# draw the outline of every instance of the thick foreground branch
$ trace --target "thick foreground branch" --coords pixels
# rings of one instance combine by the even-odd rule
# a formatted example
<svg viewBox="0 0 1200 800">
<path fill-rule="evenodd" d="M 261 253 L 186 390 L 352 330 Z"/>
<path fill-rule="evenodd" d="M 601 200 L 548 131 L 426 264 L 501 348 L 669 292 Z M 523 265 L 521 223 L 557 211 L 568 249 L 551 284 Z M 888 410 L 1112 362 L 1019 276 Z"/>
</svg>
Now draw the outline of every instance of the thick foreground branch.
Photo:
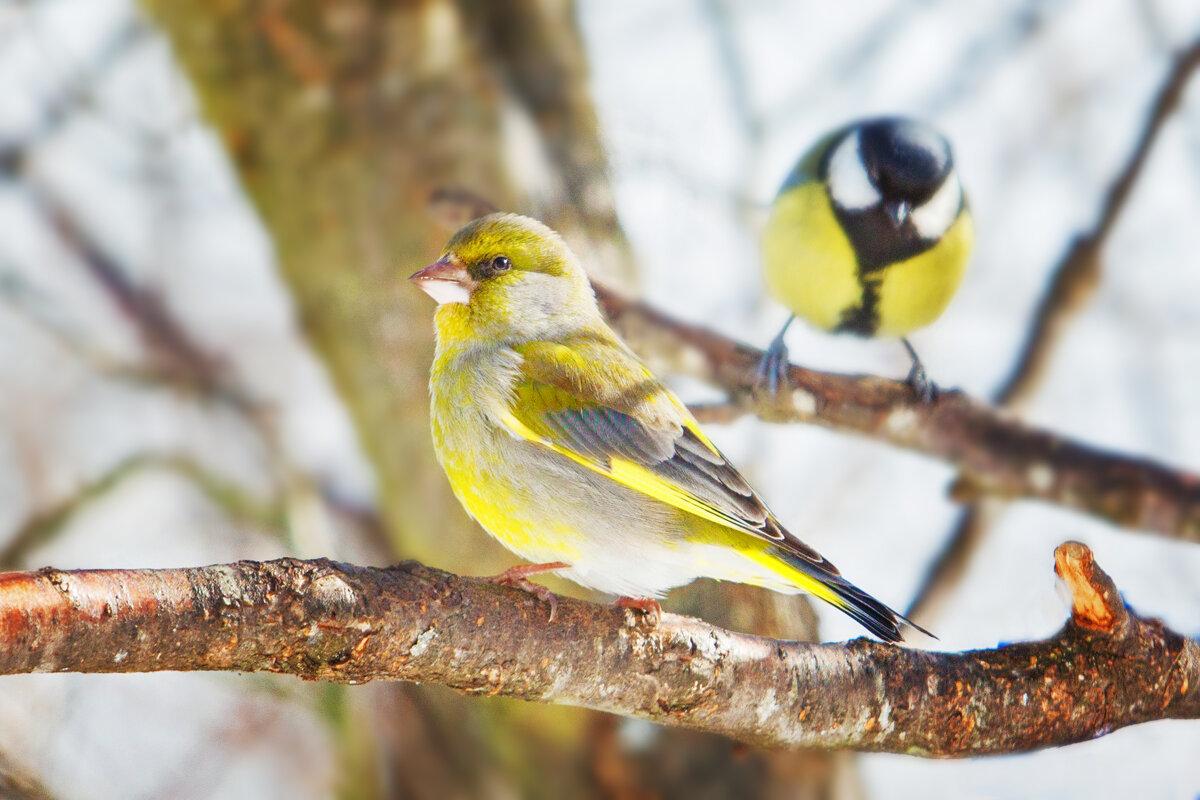
<svg viewBox="0 0 1200 800">
<path fill-rule="evenodd" d="M 941 391 L 935 403 L 920 404 L 907 383 L 874 377 L 842 375 L 789 366 L 788 385 L 775 396 L 755 392 L 756 371 L 762 352 L 707 329 L 677 320 L 640 302 L 623 298 L 599 285 L 596 293 L 608 318 L 637 351 L 651 360 L 670 362 L 671 368 L 709 381 L 727 391 L 735 400 L 708 413 L 709 421 L 728 421 L 751 412 L 769 421 L 814 423 L 838 430 L 856 432 L 951 462 L 963 472 L 956 491 L 961 500 L 983 495 L 1036 498 L 1093 514 L 1125 527 L 1157 532 L 1171 537 L 1200 542 L 1200 477 L 1147 459 L 1112 453 L 1022 424 L 1016 418 L 957 391 Z"/>
<path fill-rule="evenodd" d="M 695 619 L 666 615 L 653 627 L 638 612 L 562 598 L 554 622 L 547 622 L 547 605 L 524 592 L 407 563 L 383 570 L 323 561 L 247 562 L 193 569 L 58 571 L 0 574 L 0 673 L 189 670 L 268 671 L 339 682 L 391 679 L 439 683 L 470 692 L 581 706 L 724 734 L 757 744 L 901 752 L 930 756 L 958 756 L 1021 751 L 1089 739 L 1125 726 L 1159 718 L 1200 718 L 1200 644 L 1130 613 L 1085 546 L 1069 542 L 1056 550 L 1056 568 L 1074 595 L 1073 619 L 1052 639 L 965 653 L 929 653 L 859 639 L 845 644 L 786 643 L 722 630 Z"/>
</svg>

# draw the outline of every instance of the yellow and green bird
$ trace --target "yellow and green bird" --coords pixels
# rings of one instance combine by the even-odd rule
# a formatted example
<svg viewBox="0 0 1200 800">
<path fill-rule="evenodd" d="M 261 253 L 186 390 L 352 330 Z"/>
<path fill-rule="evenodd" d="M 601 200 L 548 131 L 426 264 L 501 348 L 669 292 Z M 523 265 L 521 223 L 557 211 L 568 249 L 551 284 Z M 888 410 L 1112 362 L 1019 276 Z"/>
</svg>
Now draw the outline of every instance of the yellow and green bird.
<svg viewBox="0 0 1200 800">
<path fill-rule="evenodd" d="M 435 320 L 437 344 L 430 380 L 432 433 L 436 452 L 453 490 L 470 515 L 510 550 L 534 563 L 508 571 L 506 579 L 523 585 L 527 575 L 554 570 L 582 585 L 622 596 L 629 605 L 650 609 L 666 590 L 705 577 L 751 584 L 786 593 L 806 591 L 844 611 L 881 639 L 899 641 L 903 617 L 842 578 L 836 568 L 785 528 L 705 434 L 683 404 L 648 370 L 603 320 L 584 270 L 559 235 L 535 220 L 512 214 L 493 214 L 474 221 L 455 234 L 437 261 L 411 276 L 413 282 L 438 302 Z"/>
<path fill-rule="evenodd" d="M 770 346 L 760 372 L 774 392 L 786 368 L 787 353 L 783 338 L 792 320 L 798 315 L 819 329 L 868 337 L 900 337 L 914 363 L 908 379 L 926 402 L 936 393 L 906 335 L 939 318 L 961 282 L 973 244 L 973 222 L 955 166 L 949 141 L 928 123 L 909 118 L 887 117 L 856 121 L 825 136 L 803 156 L 786 179 L 773 204 L 763 239 L 764 271 L 769 291 L 794 313 Z"/>
</svg>

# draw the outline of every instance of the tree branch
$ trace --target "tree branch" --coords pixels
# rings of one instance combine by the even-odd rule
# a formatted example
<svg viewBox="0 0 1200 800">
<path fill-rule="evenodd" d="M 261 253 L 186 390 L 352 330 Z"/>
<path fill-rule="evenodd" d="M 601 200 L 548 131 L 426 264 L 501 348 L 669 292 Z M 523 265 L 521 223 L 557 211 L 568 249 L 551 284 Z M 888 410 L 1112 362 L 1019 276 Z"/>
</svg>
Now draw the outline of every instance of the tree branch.
<svg viewBox="0 0 1200 800">
<path fill-rule="evenodd" d="M 636 612 L 562 597 L 553 623 L 543 602 L 519 591 L 409 563 L 381 569 L 318 561 L 245 562 L 194 569 L 42 571 L 0 574 L 0 673 L 190 670 L 268 671 L 346 683 L 391 679 L 439 683 L 467 692 L 581 706 L 728 735 L 762 745 L 888 751 L 930 756 L 958 756 L 1022 751 L 1079 741 L 1151 719 L 1200 717 L 1200 644 L 1129 612 L 1112 582 L 1081 543 L 1059 546 L 1055 566 L 1074 596 L 1073 619 L 1052 639 L 966 653 L 929 653 L 860 639 L 842 644 L 788 643 L 725 631 L 695 619 L 667 615 L 653 628 Z"/>
<path fill-rule="evenodd" d="M 692 409 L 703 422 L 729 422 L 751 412 L 768 421 L 816 423 L 832 429 L 859 433 L 954 463 L 963 473 L 954 488 L 955 499 L 968 503 L 984 496 L 1029 497 L 1083 511 L 1128 528 L 1149 530 L 1174 538 L 1200 542 L 1200 476 L 1149 460 L 1105 451 L 1025 425 L 1000 410 L 976 401 L 957 390 L 942 391 L 934 404 L 919 403 L 907 383 L 869 376 L 847 376 L 789 365 L 787 387 L 774 397 L 756 392 L 757 367 L 764 353 L 703 327 L 682 322 L 642 302 L 626 298 L 593 281 L 597 298 L 609 321 L 640 355 L 667 371 L 689 374 L 725 389 L 731 400 Z M 431 207 L 440 218 L 460 223 L 497 209 L 490 202 L 466 190 L 441 190 L 431 198 Z"/>
<path fill-rule="evenodd" d="M 953 601 L 962 582 L 966 578 L 976 553 L 981 547 L 1000 510 L 1000 502 L 981 501 L 968 504 L 962 509 L 950 534 L 942 548 L 933 561 L 903 615 L 916 624 L 930 628 L 939 613 Z"/>
<path fill-rule="evenodd" d="M 146 470 L 158 469 L 170 471 L 187 480 L 236 523 L 266 530 L 280 530 L 283 526 L 285 513 L 282 500 L 259 501 L 250 493 L 212 473 L 201 464 L 185 456 L 153 453 L 139 453 L 126 458 L 95 478 L 81 483 L 68 497 L 44 507 L 37 508 L 14 528 L 0 547 L 0 571 L 15 569 L 25 565 L 33 553 L 53 539 L 80 513 L 96 501 L 106 497 L 129 478 Z"/>
<path fill-rule="evenodd" d="M 1129 528 L 1151 530 L 1170 537 L 1200 542 L 1200 476 L 1150 460 L 1109 452 L 1022 424 L 1011 416 L 954 390 L 941 392 L 935 403 L 920 404 L 907 383 L 868 376 L 849 376 L 789 366 L 788 387 L 775 396 L 755 393 L 756 369 L 763 352 L 701 327 L 679 321 L 638 301 L 626 299 L 599 285 L 595 290 L 607 317 L 636 351 L 659 366 L 698 377 L 726 390 L 734 402 L 705 409 L 711 421 L 729 421 L 751 412 L 768 421 L 817 423 L 829 428 L 858 433 L 947 461 L 959 467 L 963 476 L 955 488 L 956 499 L 966 501 L 982 495 L 1034 498 L 1083 511 Z"/>
</svg>

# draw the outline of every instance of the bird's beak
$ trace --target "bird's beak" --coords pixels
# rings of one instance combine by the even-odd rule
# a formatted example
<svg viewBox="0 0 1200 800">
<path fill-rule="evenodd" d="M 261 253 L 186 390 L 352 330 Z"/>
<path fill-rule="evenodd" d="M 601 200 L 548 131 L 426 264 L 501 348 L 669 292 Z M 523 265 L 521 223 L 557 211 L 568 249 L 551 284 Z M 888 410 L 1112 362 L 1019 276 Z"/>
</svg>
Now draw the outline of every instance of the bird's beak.
<svg viewBox="0 0 1200 800">
<path fill-rule="evenodd" d="M 903 227 L 910 214 L 910 207 L 908 202 L 904 200 L 898 201 L 889 201 L 884 204 L 885 209 L 896 228 L 899 229 Z"/>
<path fill-rule="evenodd" d="M 455 260 L 442 259 L 412 274 L 409 278 L 415 285 L 435 300 L 440 305 L 450 303 L 468 304 L 475 284 L 467 270 Z"/>
</svg>

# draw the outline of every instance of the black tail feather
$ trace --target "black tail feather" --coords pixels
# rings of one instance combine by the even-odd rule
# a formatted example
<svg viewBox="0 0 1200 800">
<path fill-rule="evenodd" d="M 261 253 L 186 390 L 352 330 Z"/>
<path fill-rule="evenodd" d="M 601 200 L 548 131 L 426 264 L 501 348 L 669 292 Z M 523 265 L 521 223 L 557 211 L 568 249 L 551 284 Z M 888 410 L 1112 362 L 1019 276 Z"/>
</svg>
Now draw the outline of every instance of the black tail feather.
<svg viewBox="0 0 1200 800">
<path fill-rule="evenodd" d="M 792 556 L 787 559 L 792 565 L 819 581 L 831 590 L 845 605 L 831 604 L 855 620 L 875 636 L 884 641 L 893 643 L 903 641 L 901 627 L 906 625 L 936 640 L 935 635 L 910 620 L 844 579 L 839 574 L 828 572 L 799 557 Z"/>
<path fill-rule="evenodd" d="M 826 585 L 840 598 L 845 601 L 846 606 L 839 609 L 858 622 L 875 636 L 886 642 L 897 642 L 902 641 L 901 625 L 906 625 L 934 639 L 938 637 L 843 579 L 826 580 Z"/>
</svg>

